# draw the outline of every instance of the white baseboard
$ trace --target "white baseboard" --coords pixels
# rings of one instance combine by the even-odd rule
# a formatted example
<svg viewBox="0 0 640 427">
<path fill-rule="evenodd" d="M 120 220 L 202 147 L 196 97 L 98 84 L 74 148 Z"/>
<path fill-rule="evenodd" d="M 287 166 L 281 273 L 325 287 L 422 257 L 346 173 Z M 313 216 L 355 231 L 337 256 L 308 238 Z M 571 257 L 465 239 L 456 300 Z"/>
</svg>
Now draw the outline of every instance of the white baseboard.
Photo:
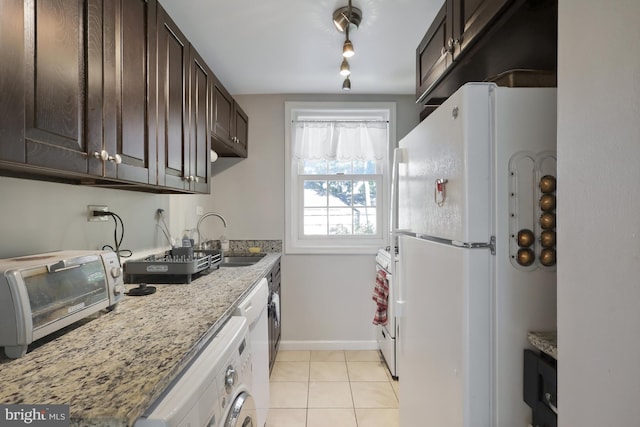
<svg viewBox="0 0 640 427">
<path fill-rule="evenodd" d="M 379 346 L 377 340 L 365 341 L 287 341 L 281 340 L 279 346 L 279 350 L 379 350 Z"/>
</svg>

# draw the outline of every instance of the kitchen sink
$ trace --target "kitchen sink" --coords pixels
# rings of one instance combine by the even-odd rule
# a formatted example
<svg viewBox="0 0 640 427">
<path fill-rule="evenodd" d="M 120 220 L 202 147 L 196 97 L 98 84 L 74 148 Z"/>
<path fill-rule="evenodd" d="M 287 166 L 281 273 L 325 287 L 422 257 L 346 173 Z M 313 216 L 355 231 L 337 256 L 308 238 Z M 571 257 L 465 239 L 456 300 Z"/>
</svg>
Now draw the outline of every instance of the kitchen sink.
<svg viewBox="0 0 640 427">
<path fill-rule="evenodd" d="M 255 264 L 259 262 L 266 254 L 261 254 L 257 255 L 237 255 L 225 256 L 220 264 L 220 267 L 235 267 L 250 266 Z"/>
</svg>

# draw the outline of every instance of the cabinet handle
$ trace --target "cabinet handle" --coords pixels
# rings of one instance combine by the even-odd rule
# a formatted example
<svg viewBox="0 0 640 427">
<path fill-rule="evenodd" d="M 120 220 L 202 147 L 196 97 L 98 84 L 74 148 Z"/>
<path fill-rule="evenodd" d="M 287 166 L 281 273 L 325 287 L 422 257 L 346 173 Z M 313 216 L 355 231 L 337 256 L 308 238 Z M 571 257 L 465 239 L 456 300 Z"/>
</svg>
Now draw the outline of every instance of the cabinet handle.
<svg viewBox="0 0 640 427">
<path fill-rule="evenodd" d="M 449 38 L 447 42 L 447 51 L 450 52 L 453 50 L 454 41 L 453 38 Z"/>
<path fill-rule="evenodd" d="M 447 54 L 453 54 L 456 46 L 458 46 L 460 42 L 459 39 L 457 39 L 449 38 L 445 47 L 444 45 L 441 49 L 441 55 L 443 56 Z"/>
<path fill-rule="evenodd" d="M 121 164 L 122 163 L 122 159 L 120 155 L 118 154 L 117 154 L 113 156 L 109 156 L 107 160 L 116 164 L 117 165 Z"/>
<path fill-rule="evenodd" d="M 558 410 L 556 406 L 552 403 L 552 396 L 549 392 L 545 393 L 544 398 L 545 402 L 556 415 L 558 415 Z"/>
<path fill-rule="evenodd" d="M 109 159 L 109 155 L 107 151 L 106 150 L 102 150 L 99 152 L 94 152 L 92 156 L 103 161 L 107 161 Z"/>
</svg>

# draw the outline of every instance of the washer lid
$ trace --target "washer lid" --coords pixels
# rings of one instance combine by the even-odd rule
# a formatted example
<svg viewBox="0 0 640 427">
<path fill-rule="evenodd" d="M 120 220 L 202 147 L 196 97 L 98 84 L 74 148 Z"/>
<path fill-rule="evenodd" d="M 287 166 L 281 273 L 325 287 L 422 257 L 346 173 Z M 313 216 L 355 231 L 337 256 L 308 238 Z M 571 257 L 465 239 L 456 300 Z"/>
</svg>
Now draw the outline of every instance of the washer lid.
<svg viewBox="0 0 640 427">
<path fill-rule="evenodd" d="M 246 392 L 242 392 L 237 396 L 232 405 L 224 426 L 225 427 L 257 427 L 256 410 L 255 402 L 252 396 Z"/>
</svg>

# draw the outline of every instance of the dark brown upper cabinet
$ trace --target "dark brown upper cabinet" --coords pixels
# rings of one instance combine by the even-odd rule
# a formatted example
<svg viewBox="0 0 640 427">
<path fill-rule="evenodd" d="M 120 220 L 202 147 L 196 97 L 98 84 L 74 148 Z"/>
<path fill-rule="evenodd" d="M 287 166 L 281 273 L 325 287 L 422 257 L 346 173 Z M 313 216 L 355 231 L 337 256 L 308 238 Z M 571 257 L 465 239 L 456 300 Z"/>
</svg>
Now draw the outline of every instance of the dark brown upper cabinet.
<svg viewBox="0 0 640 427">
<path fill-rule="evenodd" d="M 465 83 L 473 81 L 492 81 L 497 76 L 512 70 L 536 70 L 553 74 L 554 83 L 557 66 L 557 0 L 446 0 L 416 50 L 416 100 L 425 106 L 421 119 L 427 115 Z"/>
<path fill-rule="evenodd" d="M 418 47 L 417 52 L 417 94 L 418 98 L 431 88 L 454 62 L 482 33 L 489 24 L 511 0 L 446 0 Z"/>
<path fill-rule="evenodd" d="M 474 41 L 500 13 L 503 9 L 512 0 L 457 0 L 457 1 L 447 1 L 448 14 L 452 16 L 451 34 L 447 40 L 446 46 L 450 53 L 454 58 L 471 45 Z"/>
<path fill-rule="evenodd" d="M 1 32 L 0 53 L 6 79 L 2 79 L 3 98 L 0 107 L 3 111 L 0 127 L 8 137 L 0 142 L 0 159 L 3 169 L 8 168 L 28 177 L 34 174 L 39 177 L 88 184 L 119 185 L 128 183 L 156 186 L 156 140 L 151 105 L 154 101 L 154 76 L 150 75 L 149 59 L 154 60 L 155 44 L 155 1 L 131 0 L 102 1 L 96 0 L 73 1 L 49 0 L 23 2 L 12 0 L 3 4 Z"/>
<path fill-rule="evenodd" d="M 416 53 L 416 92 L 418 97 L 429 89 L 444 73 L 453 61 L 453 57 L 449 54 L 447 46 L 447 41 L 450 37 L 450 24 L 447 13 L 447 4 L 443 4 L 440 10 L 436 16 L 431 26 L 418 47 Z"/>
<path fill-rule="evenodd" d="M 210 158 L 211 143 L 209 122 L 210 114 L 210 90 L 212 86 L 213 74 L 196 50 L 191 45 L 189 59 L 189 119 L 189 176 L 193 176 L 190 190 L 200 193 L 210 193 L 210 169 L 211 165 Z"/>
<path fill-rule="evenodd" d="M 155 83 L 156 77 L 156 0 L 117 0 L 104 2 L 105 16 L 114 19 L 105 19 L 104 34 L 108 34 L 110 43 L 105 43 L 105 86 L 115 88 L 105 92 L 105 138 L 104 149 L 119 156 L 120 164 L 105 162 L 105 176 L 129 182 L 153 185 L 157 185 L 157 148 L 155 119 L 156 89 Z"/>
<path fill-rule="evenodd" d="M 210 154 L 209 111 L 209 91 L 212 84 L 212 73 L 198 54 L 162 7 L 158 5 L 157 21 L 158 37 L 157 67 L 158 73 L 158 181 L 161 186 L 195 192 L 209 193 Z"/>
<path fill-rule="evenodd" d="M 21 0 L 3 0 L 0 16 L 0 166 L 7 168 L 12 166 L 17 167 L 26 163 L 26 145 L 24 137 L 25 106 L 24 91 L 25 82 L 24 27 L 24 14 L 25 2 Z"/>
<path fill-rule="evenodd" d="M 189 76 L 188 72 L 189 50 L 189 44 L 186 38 L 160 5 L 158 5 L 157 17 L 158 45 L 157 55 L 158 103 L 157 109 L 158 123 L 158 182 L 161 186 L 185 190 L 189 189 L 191 179 L 189 175 L 189 150 L 188 107 L 188 92 Z"/>
<path fill-rule="evenodd" d="M 98 169 L 101 175 L 103 164 L 109 161 L 114 162 L 115 158 L 98 159 L 103 146 L 103 34 L 102 30 L 103 18 L 102 1 L 94 0 L 77 1 L 43 0 L 41 1 L 24 1 L 24 51 L 24 88 L 15 87 L 13 91 L 24 91 L 24 142 L 15 146 L 18 160 L 29 166 L 80 174 L 92 173 Z"/>
<path fill-rule="evenodd" d="M 248 118 L 246 114 L 220 82 L 216 79 L 213 85 L 212 96 L 213 100 L 212 117 L 211 121 L 212 125 L 212 148 L 220 157 L 247 157 L 248 153 Z"/>
<path fill-rule="evenodd" d="M 210 155 L 213 129 L 226 133 L 222 139 L 242 156 L 246 157 L 248 118 L 224 89 L 205 62 L 156 0 L 2 0 L 0 21 L 0 174 L 13 176 L 154 192 L 210 193 Z M 219 127 L 214 126 L 214 117 L 220 117 Z M 213 103 L 221 102 L 218 110 Z"/>
</svg>

